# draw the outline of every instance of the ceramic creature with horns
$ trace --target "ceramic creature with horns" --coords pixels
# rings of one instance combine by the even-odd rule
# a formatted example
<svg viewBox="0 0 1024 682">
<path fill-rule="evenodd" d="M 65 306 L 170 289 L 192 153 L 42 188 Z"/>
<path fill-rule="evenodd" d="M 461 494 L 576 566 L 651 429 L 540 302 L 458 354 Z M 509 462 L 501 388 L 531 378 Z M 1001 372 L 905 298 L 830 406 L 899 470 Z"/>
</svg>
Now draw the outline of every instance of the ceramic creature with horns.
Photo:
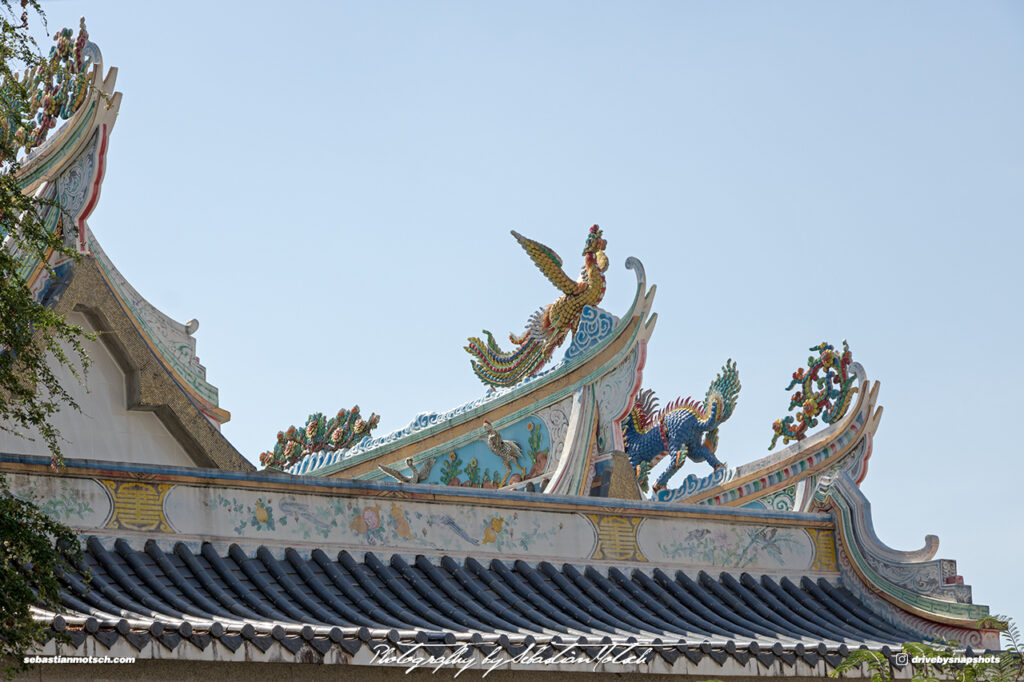
<svg viewBox="0 0 1024 682">
<path fill-rule="evenodd" d="M 719 426 L 730 417 L 735 407 L 741 386 L 735 362 L 728 360 L 720 373 L 711 384 L 702 404 L 690 398 L 673 400 L 663 410 L 657 411 L 657 399 L 651 390 L 640 390 L 631 412 L 626 418 L 623 428 L 626 451 L 641 489 L 647 492 L 649 472 L 666 454 L 672 457 L 670 465 L 659 477 L 653 487 L 655 492 L 664 489 L 671 478 L 683 465 L 687 459 L 707 462 L 716 470 L 727 466 L 716 457 Z"/>
</svg>

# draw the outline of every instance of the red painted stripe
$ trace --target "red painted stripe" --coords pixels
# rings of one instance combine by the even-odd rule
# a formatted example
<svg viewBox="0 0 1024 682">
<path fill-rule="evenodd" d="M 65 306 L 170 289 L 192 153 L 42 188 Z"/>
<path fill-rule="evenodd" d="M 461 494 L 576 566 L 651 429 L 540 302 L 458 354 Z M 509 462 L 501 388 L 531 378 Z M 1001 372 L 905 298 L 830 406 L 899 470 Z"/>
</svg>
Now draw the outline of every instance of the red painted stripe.
<svg viewBox="0 0 1024 682">
<path fill-rule="evenodd" d="M 85 241 L 85 222 L 87 218 L 91 213 L 98 201 L 100 187 L 105 171 L 105 158 L 108 139 L 107 124 L 102 124 L 100 146 L 97 162 L 97 168 L 92 185 L 92 195 L 90 199 L 78 220 L 79 249 L 81 253 L 87 253 Z"/>
</svg>

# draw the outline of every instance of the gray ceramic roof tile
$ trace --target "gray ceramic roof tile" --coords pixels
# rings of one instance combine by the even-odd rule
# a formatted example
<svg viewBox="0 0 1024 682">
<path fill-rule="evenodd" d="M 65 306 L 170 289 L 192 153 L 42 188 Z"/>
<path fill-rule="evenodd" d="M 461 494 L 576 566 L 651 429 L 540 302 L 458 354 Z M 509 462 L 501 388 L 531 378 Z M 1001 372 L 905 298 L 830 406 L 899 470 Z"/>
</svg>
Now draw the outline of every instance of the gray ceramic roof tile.
<svg viewBox="0 0 1024 682">
<path fill-rule="evenodd" d="M 307 554 L 291 547 L 276 553 L 263 546 L 250 555 L 234 544 L 224 556 L 206 543 L 196 553 L 182 542 L 167 552 L 151 540 L 140 550 L 128 540 L 117 539 L 110 550 L 98 538 L 88 538 L 82 569 L 92 573 L 88 584 L 78 572 L 59 574 L 64 615 L 51 618 L 54 632 L 66 631 L 78 642 L 91 635 L 103 644 L 124 637 L 137 651 L 157 640 L 164 648 L 223 646 L 234 652 L 246 641 L 265 652 L 276 642 L 294 654 L 307 643 L 323 656 L 335 645 L 349 655 L 385 640 L 404 647 L 419 642 L 441 652 L 466 641 L 483 651 L 499 646 L 514 654 L 533 641 L 550 642 L 552 634 L 589 649 L 630 635 L 661 640 L 660 656 L 670 663 L 684 654 L 690 661 L 708 657 L 720 663 L 730 656 L 744 665 L 754 657 L 763 664 L 829 661 L 841 656 L 847 642 L 897 645 L 920 637 L 889 624 L 834 580 L 794 579 L 724 573 L 716 579 L 702 571 L 695 579 L 680 571 L 671 577 L 659 569 L 591 565 L 490 561 L 486 565 L 471 557 L 409 557 L 366 554 L 360 561 L 346 551 L 333 558 L 318 548 Z"/>
</svg>

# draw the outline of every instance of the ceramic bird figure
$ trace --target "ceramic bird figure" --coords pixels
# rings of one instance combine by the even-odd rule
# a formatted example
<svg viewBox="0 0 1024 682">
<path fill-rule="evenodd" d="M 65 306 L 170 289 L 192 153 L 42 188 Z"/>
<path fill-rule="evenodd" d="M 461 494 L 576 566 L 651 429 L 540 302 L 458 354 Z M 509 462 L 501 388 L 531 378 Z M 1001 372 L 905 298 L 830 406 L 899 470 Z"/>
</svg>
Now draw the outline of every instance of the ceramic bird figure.
<svg viewBox="0 0 1024 682">
<path fill-rule="evenodd" d="M 379 469 L 399 482 L 406 483 L 419 483 L 424 482 L 428 478 L 434 462 L 434 458 L 431 458 L 421 463 L 420 468 L 415 467 L 413 458 L 409 457 L 404 461 L 413 474 L 408 475 L 386 465 L 379 465 Z"/>
<path fill-rule="evenodd" d="M 484 420 L 484 427 L 487 432 L 486 440 L 486 444 L 489 450 L 498 456 L 504 463 L 508 475 L 512 474 L 512 463 L 517 461 L 522 455 L 521 447 L 516 442 L 502 439 L 500 435 L 493 427 L 490 421 Z"/>
<path fill-rule="evenodd" d="M 555 302 L 539 309 L 530 317 L 523 333 L 509 337 L 515 348 L 507 352 L 502 350 L 489 331 L 484 331 L 486 340 L 471 336 L 465 350 L 474 356 L 471 365 L 478 378 L 487 385 L 493 387 L 511 386 L 540 371 L 571 331 L 575 335 L 585 305 L 597 306 L 603 298 L 606 285 L 604 274 L 608 267 L 608 259 L 605 253 L 607 244 L 599 227 L 595 225 L 590 228 L 583 253 L 584 261 L 580 278 L 575 281 L 563 271 L 561 258 L 550 248 L 512 230 L 512 234 L 544 275 L 562 294 Z"/>
</svg>

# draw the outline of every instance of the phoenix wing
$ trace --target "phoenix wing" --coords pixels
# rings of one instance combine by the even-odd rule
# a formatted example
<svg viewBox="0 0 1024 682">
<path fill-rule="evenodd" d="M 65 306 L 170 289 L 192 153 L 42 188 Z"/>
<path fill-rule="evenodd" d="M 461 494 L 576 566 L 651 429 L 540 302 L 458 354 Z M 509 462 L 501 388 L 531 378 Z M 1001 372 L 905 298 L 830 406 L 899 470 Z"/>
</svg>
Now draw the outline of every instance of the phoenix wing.
<svg viewBox="0 0 1024 682">
<path fill-rule="evenodd" d="M 512 229 L 511 233 L 525 250 L 543 274 L 551 281 L 554 286 L 564 293 L 572 294 L 577 292 L 577 282 L 566 275 L 562 269 L 562 261 L 558 254 L 548 247 L 536 241 L 527 238 Z"/>
</svg>

